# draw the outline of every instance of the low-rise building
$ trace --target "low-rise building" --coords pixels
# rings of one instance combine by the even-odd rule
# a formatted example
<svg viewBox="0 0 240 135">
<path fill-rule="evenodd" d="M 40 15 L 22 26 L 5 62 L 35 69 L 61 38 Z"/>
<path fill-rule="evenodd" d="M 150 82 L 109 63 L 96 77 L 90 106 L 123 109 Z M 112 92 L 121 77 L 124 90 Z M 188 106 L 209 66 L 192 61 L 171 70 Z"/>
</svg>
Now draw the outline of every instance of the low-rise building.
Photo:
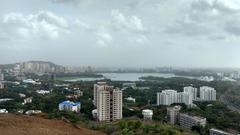
<svg viewBox="0 0 240 135">
<path fill-rule="evenodd" d="M 26 115 L 30 115 L 42 113 L 42 111 L 40 110 L 29 110 L 25 112 Z"/>
<path fill-rule="evenodd" d="M 19 93 L 20 98 L 25 98 L 27 96 L 25 94 L 21 93 Z"/>
<path fill-rule="evenodd" d="M 5 109 L 0 109 L 0 114 L 8 113 L 9 112 Z"/>
<path fill-rule="evenodd" d="M 181 106 L 175 106 L 173 107 L 168 107 L 167 110 L 167 119 L 170 123 L 174 125 L 174 124 L 178 124 L 179 112 L 181 110 Z"/>
<path fill-rule="evenodd" d="M 180 113 L 179 116 L 179 123 L 181 127 L 182 125 L 182 127 L 190 129 L 194 126 L 200 126 L 205 127 L 206 123 L 206 118 L 199 117 L 195 116 L 187 115 L 189 114 Z"/>
<path fill-rule="evenodd" d="M 27 97 L 29 98 L 25 98 L 23 104 L 32 103 L 32 99 L 34 98 L 30 97 Z"/>
<path fill-rule="evenodd" d="M 129 98 L 125 98 L 125 100 L 130 101 L 134 103 L 135 103 L 136 99 L 131 97 L 127 97 Z"/>
<path fill-rule="evenodd" d="M 43 95 L 48 94 L 51 92 L 47 90 L 37 90 L 36 92 L 39 94 Z"/>
<path fill-rule="evenodd" d="M 212 129 L 209 130 L 209 135 L 233 135 L 233 134 L 225 132 L 225 131 L 220 130 L 212 128 Z"/>
<path fill-rule="evenodd" d="M 75 102 L 67 101 L 63 101 L 65 102 L 61 102 L 59 105 L 59 110 L 61 111 L 66 110 L 64 111 L 69 111 L 80 112 L 81 107 L 81 103 L 79 102 L 73 103 Z"/>
<path fill-rule="evenodd" d="M 146 120 L 152 120 L 153 112 L 153 110 L 145 109 L 146 110 L 142 110 L 143 119 Z"/>
</svg>

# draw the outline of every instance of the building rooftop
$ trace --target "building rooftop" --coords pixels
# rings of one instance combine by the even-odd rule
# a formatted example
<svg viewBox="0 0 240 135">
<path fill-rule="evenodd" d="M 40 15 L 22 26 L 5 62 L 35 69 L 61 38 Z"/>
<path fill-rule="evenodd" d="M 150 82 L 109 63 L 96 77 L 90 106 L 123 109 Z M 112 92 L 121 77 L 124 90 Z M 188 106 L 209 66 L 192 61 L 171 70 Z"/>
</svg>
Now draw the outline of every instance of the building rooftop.
<svg viewBox="0 0 240 135">
<path fill-rule="evenodd" d="M 79 102 L 76 102 L 76 103 L 68 101 L 65 101 L 59 104 L 61 104 L 71 106 L 76 106 L 82 103 Z"/>
</svg>

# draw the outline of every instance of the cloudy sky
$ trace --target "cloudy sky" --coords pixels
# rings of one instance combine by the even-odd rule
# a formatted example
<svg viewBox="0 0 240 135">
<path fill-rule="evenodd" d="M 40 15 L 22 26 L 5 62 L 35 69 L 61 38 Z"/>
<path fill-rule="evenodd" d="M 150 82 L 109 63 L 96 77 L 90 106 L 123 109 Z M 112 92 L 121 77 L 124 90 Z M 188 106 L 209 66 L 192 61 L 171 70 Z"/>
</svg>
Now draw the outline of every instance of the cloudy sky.
<svg viewBox="0 0 240 135">
<path fill-rule="evenodd" d="M 88 65 L 105 67 L 109 66 L 136 67 L 172 66 L 185 67 L 240 67 L 240 0 L 1 0 L 0 7 L 0 64 L 32 60 L 43 60 L 50 61 L 63 65 L 84 66 Z"/>
</svg>

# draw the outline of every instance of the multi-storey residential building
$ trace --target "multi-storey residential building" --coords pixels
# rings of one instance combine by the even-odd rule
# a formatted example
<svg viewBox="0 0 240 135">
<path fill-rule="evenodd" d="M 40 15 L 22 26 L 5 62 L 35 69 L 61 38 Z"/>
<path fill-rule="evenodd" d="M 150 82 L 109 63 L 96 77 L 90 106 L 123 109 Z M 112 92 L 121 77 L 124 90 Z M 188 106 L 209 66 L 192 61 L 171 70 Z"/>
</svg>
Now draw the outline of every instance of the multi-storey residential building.
<svg viewBox="0 0 240 135">
<path fill-rule="evenodd" d="M 209 130 L 209 135 L 233 135 L 233 134 L 225 132 L 225 131 L 220 130 L 212 128 L 212 129 Z"/>
<path fill-rule="evenodd" d="M 173 107 L 168 107 L 167 110 L 167 118 L 170 123 L 173 124 L 173 125 L 178 123 L 179 111 L 181 110 L 181 106 L 175 106 Z"/>
<path fill-rule="evenodd" d="M 200 87 L 200 100 L 203 101 L 215 101 L 216 99 L 216 90 L 214 88 L 206 86 L 202 86 L 204 87 Z"/>
<path fill-rule="evenodd" d="M 192 95 L 188 93 L 184 92 L 179 92 L 178 94 L 176 90 L 164 90 L 161 92 L 157 93 L 157 105 L 170 105 L 174 103 L 183 103 L 187 105 L 191 105 L 192 103 Z"/>
<path fill-rule="evenodd" d="M 187 86 L 189 87 L 184 87 L 184 92 L 189 93 L 192 95 L 192 99 L 195 100 L 197 100 L 198 90 L 198 89 L 191 86 Z"/>
<path fill-rule="evenodd" d="M 101 82 L 99 83 L 94 85 L 94 103 L 97 107 L 98 120 L 101 121 L 112 121 L 122 119 L 122 92 L 119 88 L 115 88 L 112 86 L 108 86 L 105 82 Z"/>
<path fill-rule="evenodd" d="M 181 127 L 182 125 L 182 127 L 190 129 L 194 126 L 200 126 L 205 127 L 206 123 L 206 118 L 203 118 L 195 116 L 191 116 L 186 114 L 180 113 L 179 116 L 179 123 Z"/>
<path fill-rule="evenodd" d="M 98 93 L 96 93 L 100 90 L 109 90 L 115 88 L 112 86 L 108 86 L 106 82 L 99 82 L 96 84 L 94 84 L 94 95 L 93 99 L 94 97 L 93 102 L 96 107 L 97 105 L 98 97 Z"/>
<path fill-rule="evenodd" d="M 177 93 L 177 102 L 175 103 L 183 103 L 187 105 L 192 105 L 192 95 L 189 93 L 184 92 L 181 92 Z"/>
<path fill-rule="evenodd" d="M 170 105 L 177 102 L 177 91 L 173 90 L 164 90 L 161 92 L 157 93 L 157 105 Z"/>
<path fill-rule="evenodd" d="M 74 102 L 69 101 L 65 101 L 59 104 L 59 110 L 62 111 L 62 110 L 69 111 L 80 112 L 81 107 L 81 103 L 79 102 L 74 103 Z"/>
</svg>

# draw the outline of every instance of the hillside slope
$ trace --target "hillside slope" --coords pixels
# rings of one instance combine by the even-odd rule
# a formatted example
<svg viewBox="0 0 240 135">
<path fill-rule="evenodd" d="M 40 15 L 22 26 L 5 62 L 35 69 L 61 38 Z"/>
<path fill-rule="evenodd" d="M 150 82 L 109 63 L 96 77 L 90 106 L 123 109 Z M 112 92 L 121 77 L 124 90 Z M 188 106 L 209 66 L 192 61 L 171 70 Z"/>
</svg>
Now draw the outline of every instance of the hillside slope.
<svg viewBox="0 0 240 135">
<path fill-rule="evenodd" d="M 59 120 L 50 120 L 37 117 L 19 115 L 9 114 L 0 114 L 0 134 L 3 135 L 95 135 L 95 134 L 99 135 L 103 135 L 103 133 L 96 131 L 89 130 L 85 128 L 81 128 L 79 129 L 72 126 L 72 125 Z"/>
</svg>

